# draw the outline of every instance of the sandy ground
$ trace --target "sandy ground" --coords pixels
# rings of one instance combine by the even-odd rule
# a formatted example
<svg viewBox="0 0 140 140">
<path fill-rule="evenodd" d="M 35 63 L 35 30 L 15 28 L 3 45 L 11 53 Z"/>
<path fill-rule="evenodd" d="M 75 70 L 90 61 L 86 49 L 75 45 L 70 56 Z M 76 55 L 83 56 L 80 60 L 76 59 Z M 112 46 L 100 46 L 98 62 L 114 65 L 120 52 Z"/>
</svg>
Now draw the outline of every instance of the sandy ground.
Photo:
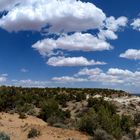
<svg viewBox="0 0 140 140">
<path fill-rule="evenodd" d="M 29 131 L 32 128 L 34 128 L 38 129 L 41 133 L 42 134 L 38 137 L 31 140 L 88 140 L 88 136 L 85 135 L 73 130 L 62 129 L 60 128 L 56 128 L 48 126 L 46 122 L 42 121 L 42 120 L 32 116 L 28 116 L 27 119 L 19 119 L 19 115 L 17 114 L 0 113 L 0 132 L 4 132 L 10 136 L 11 140 L 28 140 L 27 135 Z"/>
</svg>

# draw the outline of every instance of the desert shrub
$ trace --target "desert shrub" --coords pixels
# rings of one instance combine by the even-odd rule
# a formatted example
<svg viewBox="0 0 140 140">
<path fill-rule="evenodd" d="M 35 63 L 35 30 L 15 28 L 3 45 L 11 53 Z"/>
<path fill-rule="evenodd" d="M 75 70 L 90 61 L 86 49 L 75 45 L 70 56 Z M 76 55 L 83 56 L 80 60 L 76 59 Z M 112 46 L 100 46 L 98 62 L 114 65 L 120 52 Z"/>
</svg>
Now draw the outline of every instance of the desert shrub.
<svg viewBox="0 0 140 140">
<path fill-rule="evenodd" d="M 59 109 L 59 105 L 58 105 L 57 101 L 53 100 L 55 99 L 50 99 L 48 100 L 47 101 L 43 103 L 40 113 L 39 117 L 40 115 L 40 119 L 41 117 L 44 121 L 48 121 L 46 120 L 52 116 L 58 116 L 56 115 Z"/>
<path fill-rule="evenodd" d="M 130 103 L 130 105 L 132 108 L 136 108 L 136 105 L 132 103 Z"/>
<path fill-rule="evenodd" d="M 47 119 L 47 123 L 51 126 L 52 126 L 57 123 L 59 122 L 59 123 L 64 121 L 59 117 L 55 115 L 56 116 L 52 116 Z"/>
<path fill-rule="evenodd" d="M 65 140 L 77 140 L 74 138 L 68 138 Z"/>
<path fill-rule="evenodd" d="M 27 115 L 37 116 L 38 115 L 38 111 L 34 108 L 32 109 L 30 109 L 27 113 Z"/>
<path fill-rule="evenodd" d="M 123 140 L 131 140 L 129 137 L 125 136 L 124 136 L 120 139 Z"/>
<path fill-rule="evenodd" d="M 95 109 L 91 109 L 82 117 L 81 118 L 79 122 L 78 120 L 78 126 L 79 130 L 84 131 L 90 134 L 93 134 L 93 132 L 98 126 L 99 125 L 97 119 L 97 115 L 94 110 Z"/>
<path fill-rule="evenodd" d="M 136 125 L 140 124 L 140 113 L 136 113 L 134 116 L 134 121 L 135 125 Z"/>
<path fill-rule="evenodd" d="M 38 129 L 32 128 L 29 132 L 27 137 L 30 138 L 38 137 L 40 135 L 40 131 L 36 130 Z"/>
<path fill-rule="evenodd" d="M 0 140 L 10 140 L 10 137 L 6 134 L 4 132 L 0 132 Z"/>
<path fill-rule="evenodd" d="M 94 140 L 94 137 L 93 136 L 89 136 L 88 140 Z"/>
<path fill-rule="evenodd" d="M 121 122 L 120 117 L 120 116 L 116 114 L 114 114 L 112 115 L 108 109 L 103 106 L 100 106 L 98 113 L 98 116 L 97 121 L 98 121 L 100 125 L 100 129 L 101 128 L 107 132 L 108 133 L 112 135 L 117 138 L 120 138 L 121 134 L 121 130 L 122 132 L 120 125 L 120 120 Z"/>
<path fill-rule="evenodd" d="M 122 115 L 121 122 L 121 126 L 122 130 L 126 132 L 127 133 L 131 132 L 130 131 L 130 129 L 133 125 L 133 121 L 131 117 L 132 116 L 126 115 Z"/>
<path fill-rule="evenodd" d="M 60 105 L 62 105 L 62 107 L 66 107 L 68 105 L 66 104 L 70 99 L 70 98 L 68 94 L 58 94 L 60 95 L 56 95 L 55 98 L 57 100 Z"/>
<path fill-rule="evenodd" d="M 5 101 L 1 96 L 0 98 L 0 111 L 3 111 L 5 108 Z"/>
<path fill-rule="evenodd" d="M 113 137 L 106 132 L 106 131 L 99 129 L 97 129 L 94 134 L 94 136 L 93 140 L 113 140 Z"/>
<path fill-rule="evenodd" d="M 60 110 L 60 114 L 63 114 L 59 117 L 66 118 L 70 118 L 71 116 L 71 114 L 69 110 L 68 109 L 65 111 Z"/>
<path fill-rule="evenodd" d="M 26 113 L 30 112 L 34 109 L 33 105 L 25 103 L 21 104 L 18 104 L 16 107 L 17 112 L 22 112 Z"/>
<path fill-rule="evenodd" d="M 134 129 L 130 129 L 132 130 L 127 134 L 129 138 L 134 140 L 138 140 L 137 129 L 138 128 L 132 128 Z M 140 138 L 140 137 L 139 136 L 139 138 Z"/>
<path fill-rule="evenodd" d="M 112 117 L 112 130 L 111 134 L 117 138 L 120 138 L 122 134 L 121 123 L 121 119 L 119 115 L 118 114 L 114 114 Z M 111 117 L 111 116 L 110 115 L 110 117 Z"/>
<path fill-rule="evenodd" d="M 52 125 L 55 127 L 66 129 L 68 128 L 68 126 L 64 124 L 59 122 L 60 123 L 56 123 Z"/>
<path fill-rule="evenodd" d="M 120 125 L 120 121 L 121 123 L 120 117 L 119 115 L 110 113 L 110 111 L 102 105 L 102 107 L 101 105 L 98 109 L 98 116 L 97 120 L 99 123 L 101 127 L 102 128 L 108 133 L 116 137 L 117 138 L 119 138 L 121 135 L 121 130 L 122 132 Z"/>
<path fill-rule="evenodd" d="M 106 101 L 102 98 L 92 98 L 92 97 L 88 99 L 88 107 L 93 107 L 97 113 L 97 111 L 98 111 L 100 106 L 104 106 L 104 108 L 108 109 L 108 110 L 111 114 L 115 114 L 116 112 L 116 106 L 110 102 L 108 101 Z"/>
<path fill-rule="evenodd" d="M 68 118 L 69 120 L 70 116 L 70 112 L 68 111 L 64 111 L 60 109 L 59 108 L 58 113 L 57 111 L 55 115 L 51 115 L 47 120 L 48 124 L 54 126 L 54 124 L 59 123 L 63 124 L 67 122 L 64 121 Z"/>
<path fill-rule="evenodd" d="M 33 105 L 39 108 L 40 108 L 43 100 L 45 100 L 45 101 L 51 98 L 55 98 L 56 97 L 56 100 L 64 107 L 67 105 L 66 102 L 69 101 L 75 100 L 80 101 L 85 99 L 85 95 L 87 94 L 96 95 L 94 94 L 99 94 L 104 96 L 108 96 L 114 94 L 118 94 L 122 96 L 127 94 L 124 93 L 126 92 L 113 90 L 107 89 L 87 89 L 65 88 L 29 88 L 15 87 L 1 86 L 0 89 L 0 111 L 8 111 L 14 109 L 16 109 L 20 104 L 19 110 L 25 109 L 21 107 L 25 104 L 24 103 Z M 26 105 L 25 110 L 25 112 L 28 108 Z M 57 100 L 57 98 L 56 96 L 59 96 Z"/>
<path fill-rule="evenodd" d="M 19 118 L 22 119 L 26 119 L 27 117 L 25 113 L 21 112 L 19 114 Z"/>
<path fill-rule="evenodd" d="M 139 131 L 138 136 L 140 139 L 140 133 Z"/>
<path fill-rule="evenodd" d="M 108 134 L 112 135 L 118 139 L 121 137 L 122 130 L 121 127 L 121 121 L 120 116 L 116 114 L 114 107 L 115 106 L 102 99 L 95 99 L 91 98 L 89 102 L 90 109 L 82 118 L 81 116 L 79 128 L 82 131 L 84 131 L 90 134 L 93 134 L 95 130 L 101 128 L 107 132 Z M 111 109 L 113 108 L 114 110 Z"/>
<path fill-rule="evenodd" d="M 70 116 L 70 112 L 69 110 L 63 111 L 60 107 L 59 109 L 59 105 L 57 101 L 53 99 L 51 99 L 46 102 L 44 104 L 41 109 L 39 117 L 45 121 L 46 121 L 51 125 L 53 125 L 55 123 L 61 122 L 61 123 L 65 121 L 66 118 L 70 118 L 71 114 Z"/>
<path fill-rule="evenodd" d="M 75 94 L 76 96 L 76 101 L 78 102 L 86 99 L 86 94 L 84 93 L 79 93 Z"/>
</svg>

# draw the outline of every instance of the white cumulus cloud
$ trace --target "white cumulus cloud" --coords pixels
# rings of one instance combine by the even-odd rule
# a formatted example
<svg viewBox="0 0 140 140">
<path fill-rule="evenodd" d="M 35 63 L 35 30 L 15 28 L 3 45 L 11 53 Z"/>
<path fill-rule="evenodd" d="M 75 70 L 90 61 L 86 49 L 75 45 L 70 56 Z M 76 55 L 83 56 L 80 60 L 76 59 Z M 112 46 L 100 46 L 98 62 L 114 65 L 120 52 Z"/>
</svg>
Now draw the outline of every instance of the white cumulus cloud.
<svg viewBox="0 0 140 140">
<path fill-rule="evenodd" d="M 107 74 L 117 76 L 129 76 L 133 75 L 133 72 L 130 71 L 126 69 L 127 70 L 124 70 L 116 68 L 110 68 L 107 72 Z"/>
<path fill-rule="evenodd" d="M 133 86 L 138 87 L 140 84 L 140 71 L 133 71 L 135 72 L 126 69 L 112 68 L 111 68 L 106 71 L 101 70 L 103 69 L 95 68 L 87 69 L 89 68 L 83 68 L 77 73 L 73 75 L 75 76 L 64 76 L 55 78 L 51 78 L 54 80 L 59 81 L 63 80 L 61 81 L 66 82 L 71 82 L 71 81 L 66 79 L 73 79 L 72 82 L 82 82 L 86 81 L 88 82 L 99 83 L 105 85 L 116 85 L 121 84 L 123 86 Z M 76 80 L 78 79 L 83 79 L 81 80 Z M 67 77 L 69 78 L 66 78 Z"/>
<path fill-rule="evenodd" d="M 103 23 L 106 17 L 102 10 L 97 7 L 92 3 L 88 2 L 83 2 L 79 0 L 63 0 L 65 1 L 57 0 L 27 0 L 23 1 L 19 0 L 14 0 L 13 2 L 6 0 L 1 0 L 1 10 L 8 10 L 9 8 L 8 14 L 4 16 L 0 19 L 0 27 L 10 32 L 12 31 L 16 31 L 35 30 L 39 31 L 44 27 L 48 25 L 50 26 L 49 31 L 54 32 L 58 32 L 65 31 L 63 32 L 80 31 L 84 31 L 88 29 L 92 29 L 99 28 Z M 12 6 L 18 2 L 20 3 L 16 6 Z"/>
<path fill-rule="evenodd" d="M 7 10 L 5 11 L 12 9 L 16 3 L 17 4 L 22 0 L 0 0 L 0 11 L 2 11 Z"/>
<path fill-rule="evenodd" d="M 98 51 L 109 50 L 113 48 L 110 44 L 105 41 L 94 36 L 88 33 L 83 34 L 78 32 L 71 35 L 66 35 L 62 36 L 59 38 L 55 40 L 56 39 L 48 39 L 48 38 L 37 42 L 33 45 L 31 46 L 35 49 L 38 50 L 41 55 L 45 56 L 51 53 L 55 50 L 59 49 L 69 51 L 86 51 L 84 52 L 93 51 Z"/>
<path fill-rule="evenodd" d="M 8 74 L 4 74 L 6 73 L 0 75 L 0 83 L 8 81 L 7 80 Z"/>
<path fill-rule="evenodd" d="M 134 29 L 140 31 L 140 18 L 136 18 L 138 19 L 134 19 L 134 20 L 131 24 L 131 25 L 133 28 Z"/>
<path fill-rule="evenodd" d="M 115 31 L 109 30 L 100 30 L 100 31 L 98 35 L 99 38 L 104 40 L 108 39 L 115 40 L 119 37 L 113 32 Z"/>
<path fill-rule="evenodd" d="M 105 22 L 105 27 L 108 29 L 116 32 L 117 31 L 123 27 L 125 27 L 127 25 L 128 19 L 126 17 L 122 16 L 116 19 L 112 16 L 110 17 L 108 17 Z"/>
<path fill-rule="evenodd" d="M 140 60 L 140 50 L 136 49 L 129 49 L 124 52 L 125 53 L 120 54 L 120 57 L 134 60 Z"/>
<path fill-rule="evenodd" d="M 24 73 L 30 72 L 29 71 L 29 70 L 25 68 L 22 68 L 20 71 Z"/>
<path fill-rule="evenodd" d="M 63 76 L 61 77 L 56 77 L 52 78 L 53 81 L 65 83 L 65 82 L 69 83 L 67 82 L 84 82 L 88 80 L 83 78 L 78 78 L 67 76 Z"/>
<path fill-rule="evenodd" d="M 30 87 L 47 87 L 49 83 L 49 81 L 40 81 L 36 80 L 27 79 L 23 80 L 12 80 L 12 84 L 17 86 Z"/>
<path fill-rule="evenodd" d="M 119 31 L 126 26 L 127 26 L 128 21 L 127 17 L 122 16 L 116 19 L 114 18 L 116 17 L 110 16 L 112 17 L 107 17 L 105 21 L 104 26 L 102 26 L 102 30 L 101 28 L 98 34 L 98 36 L 99 38 L 104 40 L 109 39 L 113 40 L 118 39 L 118 37 L 116 33 L 118 31 Z"/>
<path fill-rule="evenodd" d="M 49 60 L 47 62 L 48 65 L 55 66 L 84 66 L 99 65 L 104 65 L 107 63 L 93 60 L 88 60 L 84 57 L 80 56 L 82 57 L 53 57 L 49 58 Z"/>
<path fill-rule="evenodd" d="M 76 76 L 89 75 L 98 75 L 103 71 L 101 69 L 97 68 L 92 69 L 84 68 L 80 70 L 76 75 Z"/>
</svg>

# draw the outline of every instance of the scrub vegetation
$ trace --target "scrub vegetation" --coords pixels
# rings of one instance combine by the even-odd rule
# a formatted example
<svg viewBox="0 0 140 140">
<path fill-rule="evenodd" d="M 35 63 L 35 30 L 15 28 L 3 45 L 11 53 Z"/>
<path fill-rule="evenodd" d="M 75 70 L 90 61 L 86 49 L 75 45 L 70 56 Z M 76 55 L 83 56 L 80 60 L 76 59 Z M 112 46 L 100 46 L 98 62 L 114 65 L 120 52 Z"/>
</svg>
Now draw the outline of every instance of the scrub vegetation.
<svg viewBox="0 0 140 140">
<path fill-rule="evenodd" d="M 136 113 L 135 115 L 125 114 L 120 114 L 118 111 L 118 107 L 114 102 L 105 100 L 105 97 L 112 98 L 116 97 L 120 97 L 131 96 L 125 92 L 121 91 L 106 89 L 84 89 L 50 88 L 30 88 L 12 87 L 8 87 L 2 86 L 0 89 L 0 111 L 10 113 L 19 113 L 19 118 L 24 119 L 30 115 L 35 116 L 45 121 L 51 126 L 58 127 L 66 129 L 74 129 L 86 133 L 91 136 L 91 139 L 96 140 L 115 140 L 113 139 L 120 140 L 124 138 L 124 137 L 136 140 L 140 138 L 135 129 L 140 123 L 140 114 Z M 28 138 L 40 136 L 40 132 L 33 128 L 29 131 Z M 100 97 L 96 97 L 97 94 Z"/>
</svg>

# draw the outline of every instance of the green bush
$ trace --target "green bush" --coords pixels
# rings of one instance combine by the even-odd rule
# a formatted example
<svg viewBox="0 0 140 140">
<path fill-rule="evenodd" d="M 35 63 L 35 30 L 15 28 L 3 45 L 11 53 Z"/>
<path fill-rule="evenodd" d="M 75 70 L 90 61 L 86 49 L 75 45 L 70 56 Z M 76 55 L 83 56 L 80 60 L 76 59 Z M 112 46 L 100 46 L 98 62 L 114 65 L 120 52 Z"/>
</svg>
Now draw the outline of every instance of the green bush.
<svg viewBox="0 0 140 140">
<path fill-rule="evenodd" d="M 22 119 L 26 119 L 27 117 L 25 113 L 20 112 L 19 114 L 19 118 Z"/>
<path fill-rule="evenodd" d="M 47 123 L 51 126 L 55 126 L 53 125 L 57 123 L 59 122 L 59 123 L 64 121 L 61 119 L 59 118 L 61 117 L 59 117 L 55 115 L 56 116 L 52 116 L 47 119 Z"/>
<path fill-rule="evenodd" d="M 41 118 L 45 121 L 48 121 L 46 120 L 52 116 L 57 116 L 58 110 L 59 110 L 59 106 L 57 102 L 58 101 L 53 100 L 55 99 L 52 99 L 48 100 L 44 103 L 43 104 L 40 112 L 40 116 L 39 114 L 40 118 Z"/>
<path fill-rule="evenodd" d="M 38 129 L 33 128 L 29 131 L 28 136 L 28 138 L 34 138 L 39 136 L 40 135 L 40 131 L 36 130 Z"/>
<path fill-rule="evenodd" d="M 63 119 L 68 118 L 72 117 L 71 116 L 71 114 L 69 110 L 68 109 L 65 111 L 64 111 L 60 109 L 59 108 L 58 116 Z"/>
<path fill-rule="evenodd" d="M 108 109 L 108 110 L 111 114 L 115 114 L 116 113 L 116 109 L 117 109 L 115 105 L 108 101 L 105 101 L 104 98 L 92 98 L 92 97 L 88 99 L 88 107 L 93 107 L 97 113 L 97 111 L 98 111 L 100 106 L 104 106 L 104 108 Z"/>
<path fill-rule="evenodd" d="M 21 112 L 28 113 L 33 112 L 34 106 L 30 104 L 25 103 L 21 104 L 19 104 L 21 103 L 17 104 L 16 110 L 18 111 L 16 112 Z"/>
<path fill-rule="evenodd" d="M 89 100 L 88 104 L 89 102 L 90 109 L 86 114 L 81 117 L 79 124 L 79 129 L 93 135 L 94 131 L 97 129 L 101 128 L 118 139 L 120 138 L 122 133 L 121 124 L 121 120 L 119 115 L 117 115 L 115 110 L 116 108 L 112 104 L 108 102 L 103 100 L 102 98 L 100 99 L 92 99 L 94 98 L 90 99 Z"/>
<path fill-rule="evenodd" d="M 99 129 L 97 129 L 94 134 L 94 136 L 93 140 L 113 140 L 113 137 L 106 132 L 106 131 Z"/>
<path fill-rule="evenodd" d="M 78 102 L 86 99 L 86 94 L 84 93 L 79 93 L 75 94 L 76 96 L 76 101 Z"/>
<path fill-rule="evenodd" d="M 70 112 L 69 110 L 63 111 L 60 107 L 59 109 L 59 105 L 57 101 L 53 99 L 51 99 L 46 102 L 44 104 L 41 109 L 39 117 L 45 121 L 47 121 L 50 125 L 54 125 L 53 124 L 61 122 L 62 123 L 64 122 L 66 118 L 70 118 L 71 116 Z"/>
<path fill-rule="evenodd" d="M 3 99 L 5 98 L 0 97 L 0 111 L 3 111 L 5 108 L 5 101 L 7 101 Z"/>
<path fill-rule="evenodd" d="M 82 117 L 81 118 L 79 122 L 78 121 L 78 126 L 79 130 L 84 131 L 90 134 L 93 134 L 94 130 L 99 127 L 97 126 L 99 125 L 97 119 L 97 115 L 94 110 L 95 109 L 91 109 Z"/>
<path fill-rule="evenodd" d="M 64 124 L 59 122 L 60 123 L 57 123 L 53 124 L 54 127 L 66 129 L 68 128 L 67 125 Z"/>
<path fill-rule="evenodd" d="M 136 113 L 134 116 L 134 121 L 135 125 L 136 125 L 140 124 L 140 113 Z"/>
<path fill-rule="evenodd" d="M 130 137 L 124 136 L 120 139 L 123 140 L 133 140 L 129 138 Z M 134 138 L 134 140 L 135 140 L 135 139 Z"/>
<path fill-rule="evenodd" d="M 10 140 L 10 137 L 6 134 L 4 132 L 0 132 L 0 140 Z"/>
<path fill-rule="evenodd" d="M 66 104 L 70 99 L 70 98 L 68 94 L 59 94 L 55 96 L 55 98 L 59 103 L 59 104 L 63 106 L 61 107 L 66 107 L 68 105 Z"/>
<path fill-rule="evenodd" d="M 126 132 L 127 133 L 131 132 L 130 131 L 130 129 L 133 125 L 133 121 L 131 117 L 132 116 L 126 115 L 122 115 L 121 122 L 121 126 L 122 130 Z"/>
<path fill-rule="evenodd" d="M 121 121 L 120 117 L 119 115 L 110 113 L 110 111 L 102 105 L 102 107 L 101 105 L 98 109 L 98 116 L 97 120 L 99 123 L 101 127 L 102 128 L 108 133 L 116 137 L 116 138 L 120 138 L 122 132 L 121 132 L 122 130 L 120 125 Z"/>
</svg>

